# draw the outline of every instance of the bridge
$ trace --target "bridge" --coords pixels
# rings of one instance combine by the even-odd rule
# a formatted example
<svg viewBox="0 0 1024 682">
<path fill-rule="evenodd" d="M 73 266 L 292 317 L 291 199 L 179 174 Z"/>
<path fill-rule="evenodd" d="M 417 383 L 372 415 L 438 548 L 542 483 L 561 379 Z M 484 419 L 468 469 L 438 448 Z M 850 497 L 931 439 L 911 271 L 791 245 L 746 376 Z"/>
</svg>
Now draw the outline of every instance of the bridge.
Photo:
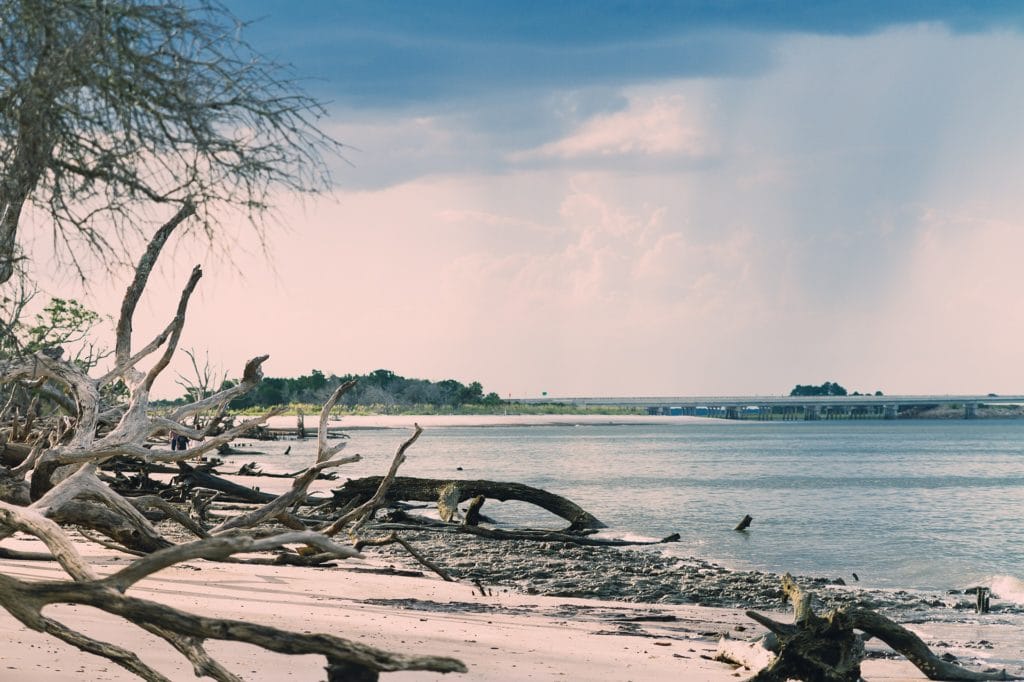
<svg viewBox="0 0 1024 682">
<path fill-rule="evenodd" d="M 964 419 L 974 418 L 980 405 L 1003 404 L 1024 404 L 1024 395 L 990 395 L 893 395 L 889 396 L 867 395 L 831 396 L 704 396 L 618 397 L 553 397 L 512 399 L 512 403 L 531 404 L 563 404 L 584 407 L 595 406 L 642 407 L 651 415 L 682 415 L 715 417 L 728 419 L 789 420 L 803 419 L 808 420 L 846 418 L 879 418 L 894 419 L 902 412 L 940 406 L 963 408 Z"/>
</svg>

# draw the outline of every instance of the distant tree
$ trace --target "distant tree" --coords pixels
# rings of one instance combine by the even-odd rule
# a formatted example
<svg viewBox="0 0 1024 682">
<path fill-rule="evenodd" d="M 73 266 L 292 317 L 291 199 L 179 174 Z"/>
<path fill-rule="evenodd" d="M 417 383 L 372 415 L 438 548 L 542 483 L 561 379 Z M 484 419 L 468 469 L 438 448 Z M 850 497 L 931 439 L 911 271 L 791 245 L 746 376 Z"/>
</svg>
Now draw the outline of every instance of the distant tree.
<svg viewBox="0 0 1024 682">
<path fill-rule="evenodd" d="M 432 405 L 436 407 L 456 408 L 462 405 L 475 404 L 500 405 L 501 401 L 497 394 L 492 392 L 485 397 L 482 385 L 475 381 L 466 386 L 453 378 L 435 382 L 422 379 L 406 378 L 386 369 L 377 369 L 364 376 L 351 374 L 326 376 L 322 371 L 314 369 L 310 374 L 293 378 L 265 378 L 254 390 L 232 402 L 229 406 L 235 410 L 256 406 L 266 407 L 294 402 L 306 403 L 320 402 L 341 383 L 355 379 L 357 385 L 342 397 L 342 404 L 351 408 L 358 405 L 378 405 L 389 409 L 398 406 Z"/>
<path fill-rule="evenodd" d="M 267 60 L 241 37 L 242 22 L 214 0 L 0 0 L 0 205 L 0 284 L 10 279 L 20 258 L 18 234 L 27 206 L 34 205 L 45 215 L 34 223 L 49 226 L 61 255 L 82 273 L 81 254 L 90 252 L 104 263 L 116 262 L 124 251 L 119 238 L 131 233 L 148 234 L 154 206 L 168 206 L 158 216 L 197 214 L 205 236 L 213 242 L 218 233 L 212 215 L 217 207 L 233 206 L 248 214 L 257 230 L 273 187 L 312 192 L 330 185 L 322 151 L 341 147 L 315 125 L 325 110 L 303 92 L 284 68 Z"/>
<path fill-rule="evenodd" d="M 371 372 L 365 377 L 365 381 L 370 384 L 382 388 L 386 388 L 395 380 L 396 376 L 394 372 L 384 369 L 378 369 Z"/>
<path fill-rule="evenodd" d="M 819 386 L 809 385 L 796 385 L 790 392 L 790 396 L 844 396 L 848 395 L 847 390 L 837 383 L 827 381 Z"/>
<path fill-rule="evenodd" d="M 847 389 L 843 387 L 837 383 L 832 383 L 826 382 L 826 385 L 828 385 L 828 391 L 827 395 L 836 396 L 844 396 L 848 395 Z"/>
<path fill-rule="evenodd" d="M 287 394 L 290 401 L 309 403 L 322 402 L 330 392 L 326 376 L 319 370 L 313 369 L 310 374 L 287 380 Z"/>
<path fill-rule="evenodd" d="M 439 397 L 441 393 L 436 385 L 429 381 L 418 379 L 409 379 L 404 382 L 404 387 L 401 393 L 400 398 L 403 403 L 411 405 L 418 404 L 437 404 L 440 402 Z"/>
<path fill-rule="evenodd" d="M 439 404 L 454 406 L 461 404 L 463 395 L 465 394 L 466 388 L 462 383 L 452 379 L 447 379 L 436 383 L 441 392 Z"/>
<path fill-rule="evenodd" d="M 319 390 L 325 388 L 327 381 L 325 375 L 319 370 L 313 369 L 310 374 L 309 381 L 310 388 L 314 390 Z"/>
<path fill-rule="evenodd" d="M 286 380 L 278 378 L 268 377 L 258 384 L 253 394 L 253 402 L 255 405 L 266 406 L 287 404 L 286 389 Z"/>
<path fill-rule="evenodd" d="M 186 356 L 190 359 L 192 371 L 190 375 L 178 374 L 175 382 L 185 390 L 185 401 L 190 402 L 200 400 L 205 398 L 217 391 L 227 380 L 226 372 L 222 372 L 211 363 L 208 351 L 201 362 L 195 349 L 182 349 Z"/>
<path fill-rule="evenodd" d="M 385 407 L 386 411 L 398 404 L 394 395 L 389 391 L 378 386 L 369 386 L 364 392 L 362 400 L 362 404 Z"/>
<path fill-rule="evenodd" d="M 463 389 L 460 396 L 460 403 L 465 404 L 473 404 L 481 402 L 483 398 L 483 386 L 478 382 L 474 381 Z"/>
</svg>

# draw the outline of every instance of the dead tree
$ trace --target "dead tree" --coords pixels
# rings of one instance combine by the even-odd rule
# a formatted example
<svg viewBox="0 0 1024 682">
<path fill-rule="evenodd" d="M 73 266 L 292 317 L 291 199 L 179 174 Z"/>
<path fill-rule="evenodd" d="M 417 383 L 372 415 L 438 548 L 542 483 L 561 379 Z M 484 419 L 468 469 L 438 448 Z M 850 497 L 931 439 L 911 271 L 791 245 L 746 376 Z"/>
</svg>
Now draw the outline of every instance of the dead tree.
<svg viewBox="0 0 1024 682">
<path fill-rule="evenodd" d="M 0 573 L 0 604 L 27 627 L 47 633 L 84 651 L 107 658 L 147 680 L 168 682 L 165 677 L 145 664 L 136 654 L 114 644 L 93 639 L 41 614 L 47 604 L 64 603 L 88 605 L 122 617 L 168 642 L 192 663 L 197 676 L 203 675 L 227 682 L 237 682 L 241 679 L 223 667 L 205 651 L 204 642 L 211 639 L 244 642 L 283 654 L 317 654 L 325 656 L 329 667 L 360 673 L 363 679 L 376 679 L 379 672 L 406 670 L 427 670 L 437 672 L 467 672 L 464 664 L 452 658 L 395 654 L 330 635 L 296 633 L 240 621 L 201 617 L 165 605 L 125 595 L 126 590 L 141 579 L 171 565 L 196 558 L 223 559 L 235 553 L 259 551 L 294 543 L 317 546 L 320 550 L 340 557 L 359 556 L 353 549 L 336 545 L 315 532 L 287 533 L 259 541 L 249 537 L 211 538 L 158 551 L 105 578 L 99 578 L 80 556 L 61 529 L 31 511 L 0 503 L 0 522 L 35 535 L 44 541 L 74 581 L 23 582 Z"/>
<path fill-rule="evenodd" d="M 203 539 L 177 546 L 164 538 L 140 510 L 153 505 L 166 510 L 165 501 L 142 498 L 130 501 L 113 491 L 99 476 L 99 465 L 115 457 L 130 457 L 143 463 L 173 463 L 210 452 L 265 420 L 267 414 L 214 435 L 186 426 L 189 416 L 208 409 L 222 415 L 229 401 L 259 382 L 264 355 L 248 362 L 240 384 L 202 398 L 162 416 L 149 412 L 149 394 L 156 377 L 167 367 L 182 332 L 188 301 L 202 274 L 196 266 L 182 292 L 175 315 L 162 332 L 138 351 L 132 349 L 132 318 L 154 264 L 172 231 L 193 212 L 186 206 L 156 233 L 138 264 L 134 279 L 126 291 L 117 327 L 113 369 L 95 378 L 53 352 L 40 352 L 26 358 L 0 362 L 0 384 L 47 381 L 62 386 L 75 408 L 67 433 L 51 430 L 30 433 L 26 426 L 16 432 L 31 450 L 14 468 L 0 467 L 6 499 L 0 501 L 0 542 L 19 531 L 40 539 L 71 580 L 27 583 L 0 573 L 0 605 L 31 629 L 46 632 L 85 651 L 105 657 L 149 681 L 166 679 L 123 647 L 93 639 L 41 613 L 46 604 L 58 603 L 87 604 L 123 618 L 164 639 L 191 662 L 197 674 L 234 682 L 240 679 L 210 656 L 203 647 L 209 638 L 245 642 L 285 654 L 319 654 L 326 658 L 330 679 L 377 679 L 378 673 L 396 670 L 466 671 L 457 659 L 389 653 L 329 635 L 292 633 L 251 623 L 198 616 L 124 594 L 138 580 L 177 563 L 198 558 L 221 560 L 240 552 L 264 552 L 295 545 L 312 549 L 318 556 L 339 559 L 360 556 L 358 551 L 311 530 L 288 513 L 291 505 L 305 502 L 307 488 L 319 472 L 357 459 L 335 457 L 342 446 L 327 447 L 326 414 L 342 392 L 340 388 L 324 408 L 317 461 L 296 479 L 292 490 L 247 515 L 223 523 L 209 531 L 182 513 L 170 515 Z M 61 524 L 88 528 L 106 534 L 112 542 L 145 555 L 117 573 L 102 579 L 83 558 Z M 200 442 L 187 452 L 146 448 L 148 440 L 169 429 Z M 128 388 L 127 403 L 117 406 L 105 405 L 103 388 L 121 380 Z M 299 529 L 258 533 L 244 530 L 269 518 Z M 160 351 L 149 370 L 138 369 L 140 362 Z M 401 457 L 397 457 L 387 479 L 393 479 Z M 415 437 L 401 447 L 400 456 Z"/>
<path fill-rule="evenodd" d="M 102 3 L 2 0 L 0 8 L 0 170 L 0 284 L 10 280 L 20 257 L 18 232 L 31 204 L 41 211 L 60 256 L 81 274 L 88 253 L 104 264 L 117 263 L 126 236 L 142 235 L 150 228 L 150 208 L 196 206 L 201 236 L 216 244 L 223 235 L 214 222 L 219 208 L 236 207 L 249 214 L 258 235 L 262 235 L 262 218 L 276 189 L 313 193 L 331 187 L 324 153 L 340 151 L 340 145 L 318 128 L 317 121 L 325 112 L 320 102 L 304 93 L 297 79 L 245 41 L 242 22 L 218 3 L 208 0 L 185 3 L 127 0 L 106 0 Z"/>
<path fill-rule="evenodd" d="M 515 500 L 536 505 L 568 521 L 570 531 L 594 530 L 607 527 L 600 520 L 568 499 L 541 489 L 517 483 L 476 480 L 428 479 L 409 477 L 396 477 L 389 487 L 384 502 L 391 503 L 402 501 L 441 502 L 441 506 L 451 509 L 454 505 L 479 496 L 502 501 Z M 336 504 L 342 505 L 354 499 L 366 499 L 381 483 L 381 477 L 374 476 L 346 481 L 340 488 L 333 491 Z"/>
<path fill-rule="evenodd" d="M 784 682 L 791 679 L 813 682 L 858 682 L 862 679 L 860 665 L 865 653 L 864 641 L 872 637 L 879 639 L 904 656 L 931 680 L 966 681 L 973 682 L 987 680 L 1019 680 L 1024 678 L 1010 674 L 1005 670 L 993 672 L 975 672 L 946 661 L 935 655 L 917 635 L 890 619 L 871 610 L 855 607 L 841 607 L 821 616 L 815 614 L 812 594 L 803 590 L 788 573 L 782 579 L 783 591 L 792 604 L 795 616 L 794 624 L 781 623 L 754 611 L 746 611 L 748 616 L 768 629 L 775 639 L 769 642 L 770 655 L 765 655 L 765 647 L 725 642 L 720 645 L 719 658 L 750 667 L 764 666 L 750 678 L 751 682 Z"/>
</svg>

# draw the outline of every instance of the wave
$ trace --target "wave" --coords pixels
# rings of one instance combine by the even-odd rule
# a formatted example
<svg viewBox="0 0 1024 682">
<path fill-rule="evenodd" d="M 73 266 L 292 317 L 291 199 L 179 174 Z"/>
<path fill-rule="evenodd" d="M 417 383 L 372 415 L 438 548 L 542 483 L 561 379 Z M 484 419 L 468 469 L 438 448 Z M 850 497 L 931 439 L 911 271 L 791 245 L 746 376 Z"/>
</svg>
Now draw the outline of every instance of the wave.
<svg viewBox="0 0 1024 682">
<path fill-rule="evenodd" d="M 994 596 L 1002 600 L 1009 601 L 1019 604 L 1024 605 L 1024 580 L 1012 576 L 1004 575 L 996 575 L 990 581 L 990 587 Z"/>
</svg>

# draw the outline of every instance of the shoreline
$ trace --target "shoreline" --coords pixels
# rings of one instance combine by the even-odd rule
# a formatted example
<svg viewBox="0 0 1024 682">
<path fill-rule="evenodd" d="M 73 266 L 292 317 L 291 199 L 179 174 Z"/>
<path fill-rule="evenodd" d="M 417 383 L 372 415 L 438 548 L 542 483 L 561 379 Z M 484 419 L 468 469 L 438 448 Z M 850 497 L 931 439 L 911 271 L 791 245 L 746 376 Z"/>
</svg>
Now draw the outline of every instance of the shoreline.
<svg viewBox="0 0 1024 682">
<path fill-rule="evenodd" d="M 891 420 L 877 419 L 855 419 L 819 420 L 808 422 L 801 420 L 787 421 L 781 420 L 729 419 L 695 416 L 588 414 L 560 414 L 440 415 L 344 415 L 330 419 L 327 424 L 332 430 L 391 429 L 413 428 L 415 422 L 425 428 L 435 427 L 456 428 L 489 428 L 543 426 L 558 426 L 562 427 L 655 425 L 676 426 L 716 424 L 739 425 L 765 424 L 840 423 L 930 421 L 1003 421 L 1023 418 L 1024 414 L 1003 414 L 983 415 L 974 420 L 964 420 L 962 416 L 954 417 L 953 413 L 930 415 L 926 412 L 918 415 Z M 294 430 L 296 426 L 296 415 L 279 415 L 267 419 L 267 427 L 276 430 Z M 306 415 L 304 422 L 306 430 L 315 432 L 319 423 L 318 415 Z"/>
<path fill-rule="evenodd" d="M 748 676 L 712 659 L 720 636 L 748 640 L 764 631 L 743 613 L 748 607 L 788 623 L 793 617 L 782 601 L 778 575 L 765 572 L 731 570 L 701 559 L 668 557 L 645 550 L 578 547 L 564 544 L 479 541 L 463 536 L 410 531 L 402 534 L 413 546 L 456 576 L 460 583 L 443 583 L 394 546 L 368 550 L 368 560 L 340 562 L 336 568 L 257 566 L 191 561 L 160 573 L 133 589 L 130 594 L 171 604 L 193 613 L 240 619 L 296 631 L 325 632 L 393 651 L 454 656 L 464 661 L 471 671 L 466 676 L 417 673 L 385 674 L 382 679 L 413 680 L 466 679 L 492 681 L 515 679 L 643 680 L 686 679 L 716 681 Z M 937 655 L 950 655 L 976 671 L 992 666 L 1024 673 L 1024 608 L 993 597 L 993 613 L 973 614 L 970 595 L 835 585 L 822 578 L 797 578 L 830 603 L 853 603 L 877 609 L 918 633 Z M 105 659 L 96 658 L 21 626 L 7 613 L 0 610 L 0 635 L 7 638 L 3 665 L 21 680 L 138 679 Z M 192 679 L 191 668 L 168 649 L 135 628 L 87 608 L 50 610 L 95 637 L 129 646 L 172 679 Z M 323 660 L 317 657 L 283 657 L 239 645 L 214 643 L 209 650 L 245 680 L 323 679 Z M 892 659 L 886 646 L 870 642 L 863 675 L 871 680 L 921 680 L 925 677 L 902 658 Z M 0 570 L 20 579 L 62 578 L 57 565 L 0 560 Z M 129 559 L 76 538 L 75 544 L 105 574 L 124 566 Z M 364 428 L 402 428 L 423 416 L 388 416 L 396 422 Z M 17 535 L 9 542 L 23 551 L 42 547 Z M 287 485 L 283 478 L 261 481 L 268 490 Z M 654 417 L 675 422 L 692 422 L 694 417 Z M 577 421 L 579 415 L 553 415 L 561 420 Z M 351 428 L 350 418 L 331 423 Z M 520 415 L 532 421 L 548 416 Z"/>
<path fill-rule="evenodd" d="M 411 429 L 417 422 L 422 428 L 440 427 L 493 428 L 515 426 L 551 426 L 574 427 L 579 426 L 670 425 L 716 423 L 724 421 L 705 417 L 676 416 L 568 414 L 534 415 L 452 415 L 347 415 L 327 421 L 329 427 L 343 430 L 374 429 Z M 269 418 L 266 425 L 273 429 L 295 429 L 297 417 L 281 415 Z M 320 422 L 317 416 L 305 418 L 305 428 L 315 430 Z"/>
<path fill-rule="evenodd" d="M 470 667 L 467 676 L 412 672 L 383 674 L 382 680 L 507 680 L 511 679 L 634 680 L 692 679 L 713 682 L 738 679 L 733 666 L 712 660 L 720 636 L 749 640 L 764 631 L 738 608 L 526 594 L 494 584 L 485 596 L 470 582 L 447 583 L 432 575 L 417 576 L 393 555 L 374 554 L 363 560 L 340 561 L 336 568 L 240 565 L 193 560 L 166 570 L 134 586 L 130 594 L 198 613 L 245 619 L 292 630 L 329 633 L 394 651 L 455 656 Z M 4 665 L 16 678 L 52 682 L 81 679 L 133 680 L 138 678 L 107 660 L 86 654 L 47 636 L 27 630 L 5 612 L 0 612 L 0 636 L 5 637 Z M 1020 629 L 996 614 L 947 622 L 911 617 L 909 611 L 898 620 L 919 633 L 937 654 L 949 653 L 975 669 L 1022 660 Z M 57 607 L 51 612 L 95 636 L 130 647 L 171 679 L 192 679 L 191 667 L 167 647 L 136 627 L 90 609 Z M 210 651 L 245 680 L 323 679 L 323 659 L 315 656 L 281 656 L 230 643 L 210 643 Z M 925 678 L 907 660 L 887 657 L 888 648 L 870 641 L 863 674 L 871 680 L 919 680 Z M 55 563 L 0 560 L 3 570 L 21 579 L 53 579 L 62 574 Z M 131 559 L 77 540 L 76 544 L 104 575 L 123 566 Z M 757 608 L 788 623 L 793 617 L 779 602 L 775 609 Z M 21 538 L 18 549 L 34 549 L 37 541 Z"/>
<path fill-rule="evenodd" d="M 676 531 L 684 530 L 681 543 L 657 546 L 667 556 L 678 558 L 693 556 L 709 559 L 737 572 L 801 572 L 806 575 L 844 578 L 852 586 L 896 590 L 902 588 L 938 591 L 969 588 L 974 585 L 995 585 L 998 578 L 1013 582 L 1014 600 L 1024 604 L 1024 582 L 1016 568 L 1005 561 L 979 567 L 954 555 L 952 563 L 939 562 L 951 569 L 936 576 L 913 570 L 893 552 L 851 559 L 804 561 L 799 549 L 773 554 L 769 560 L 758 560 L 761 555 L 748 553 L 746 534 L 730 532 L 741 514 L 715 513 L 708 530 L 688 532 L 678 526 L 680 520 L 655 508 L 656 520 L 651 523 L 644 507 L 658 500 L 606 502 L 603 497 L 584 498 L 586 508 L 595 503 L 595 515 L 613 526 L 601 534 L 635 540 L 657 540 Z M 512 482 L 525 480 L 552 492 L 573 498 L 579 489 L 563 485 L 557 477 L 530 479 L 534 471 L 558 470 L 567 463 L 542 464 L 547 460 L 539 458 L 539 468 L 515 462 L 512 472 L 503 470 L 504 458 L 493 455 L 481 459 L 500 469 L 493 471 L 474 464 L 473 455 L 478 442 L 484 442 L 489 453 L 503 452 L 505 440 L 491 440 L 530 438 L 529 428 L 509 429 L 508 433 L 475 433 L 471 430 L 435 428 L 432 434 L 429 426 L 401 475 L 458 479 L 492 478 Z M 276 444 L 243 441 L 235 452 L 224 455 L 222 471 L 227 479 L 240 485 L 260 487 L 263 491 L 277 494 L 287 491 L 288 479 L 262 478 L 233 475 L 240 467 L 255 463 L 267 472 L 284 473 L 300 469 L 316 448 L 316 438 L 307 438 L 304 442 L 286 439 Z M 386 428 L 378 431 L 352 431 L 348 451 L 363 454 L 364 461 L 338 470 L 339 480 L 314 482 L 313 491 L 326 495 L 345 479 L 378 475 L 385 469 L 404 433 Z M 560 528 L 559 519 L 517 508 L 512 504 L 484 508 L 500 528 L 521 525 L 538 528 Z M 595 428 L 592 435 L 584 428 L 569 430 L 559 426 L 538 433 L 542 443 L 551 437 L 559 443 L 627 435 L 612 428 Z M 767 541 L 773 533 L 785 533 L 785 529 L 756 526 L 750 539 Z M 686 430 L 697 437 L 708 428 L 677 426 L 679 438 L 687 439 Z M 651 427 L 671 440 L 675 438 L 676 428 Z M 811 427 L 797 432 L 830 433 L 830 427 Z M 446 445 L 446 433 L 456 440 L 454 455 Z M 715 434 L 728 432 L 747 437 L 729 427 L 714 428 Z M 856 439 L 861 427 L 840 427 Z M 744 434 L 783 433 L 777 429 L 769 428 Z M 779 522 L 766 513 L 757 523 Z M 860 582 L 855 582 L 850 571 L 858 571 Z M 464 442 L 473 444 L 470 450 L 461 449 Z M 700 521 L 708 526 L 706 509 Z M 279 456 L 287 449 L 291 449 L 291 457 Z M 701 505 L 699 498 L 688 504 Z M 426 515 L 436 518 L 431 508 Z M 391 416 L 392 421 L 407 418 Z M 928 425 L 913 428 L 927 430 Z"/>
</svg>

